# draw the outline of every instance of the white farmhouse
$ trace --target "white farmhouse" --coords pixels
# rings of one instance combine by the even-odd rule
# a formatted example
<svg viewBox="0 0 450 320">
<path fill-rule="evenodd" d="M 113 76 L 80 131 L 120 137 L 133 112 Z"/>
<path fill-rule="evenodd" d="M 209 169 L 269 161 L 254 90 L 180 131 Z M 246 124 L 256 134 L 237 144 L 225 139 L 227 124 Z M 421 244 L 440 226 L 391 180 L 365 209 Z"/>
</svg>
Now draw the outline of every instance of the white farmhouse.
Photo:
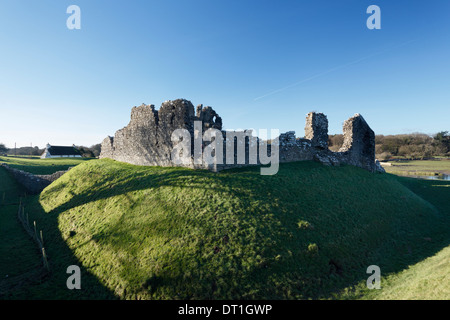
<svg viewBox="0 0 450 320">
<path fill-rule="evenodd" d="M 80 158 L 82 157 L 78 149 L 76 149 L 75 145 L 71 146 L 52 146 L 49 144 L 47 144 L 46 148 L 41 156 L 41 159 L 50 158 L 60 158 L 73 157 Z"/>
</svg>

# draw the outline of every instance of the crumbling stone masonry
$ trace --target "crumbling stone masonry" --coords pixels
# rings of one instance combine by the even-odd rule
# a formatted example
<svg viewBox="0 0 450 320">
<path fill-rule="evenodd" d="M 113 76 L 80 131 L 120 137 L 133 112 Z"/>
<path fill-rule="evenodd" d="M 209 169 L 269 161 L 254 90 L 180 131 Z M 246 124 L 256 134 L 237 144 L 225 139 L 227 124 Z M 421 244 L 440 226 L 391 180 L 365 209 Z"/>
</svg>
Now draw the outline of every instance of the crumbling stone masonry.
<svg viewBox="0 0 450 320">
<path fill-rule="evenodd" d="M 102 150 L 100 158 L 109 158 L 137 165 L 154 166 L 173 166 L 171 158 L 171 153 L 173 149 L 173 144 L 171 140 L 172 132 L 177 129 L 187 129 L 193 138 L 194 136 L 194 121 L 202 121 L 203 132 L 210 128 L 222 129 L 222 120 L 211 107 L 198 106 L 196 116 L 194 113 L 194 107 L 191 102 L 183 99 L 179 99 L 172 101 L 167 101 L 162 104 L 159 110 L 155 110 L 154 105 L 143 105 L 133 108 L 131 114 L 131 120 L 128 126 L 116 132 L 114 138 L 110 137 L 105 138 L 102 144 Z"/>
<path fill-rule="evenodd" d="M 193 161 L 182 166 L 207 169 L 215 171 L 246 165 L 257 164 L 249 161 L 249 151 L 255 142 L 259 146 L 258 139 L 245 139 L 245 161 L 238 164 L 236 153 L 230 157 L 235 160 L 231 165 L 226 159 L 226 142 L 227 132 L 222 130 L 222 120 L 216 112 L 210 107 L 198 106 L 194 115 L 194 107 L 190 101 L 183 99 L 171 100 L 162 104 L 159 110 L 155 110 L 154 105 L 142 105 L 132 109 L 130 123 L 125 127 L 117 131 L 114 136 L 105 138 L 102 144 L 101 158 L 108 158 L 137 165 L 156 166 L 176 166 L 171 156 L 174 145 L 171 139 L 173 131 L 177 129 L 187 129 L 191 136 L 192 155 L 194 151 L 194 121 L 202 121 L 202 133 L 211 128 L 217 129 L 221 131 L 224 141 L 223 164 L 210 165 L 203 162 L 197 164 Z M 344 122 L 344 143 L 339 152 L 333 152 L 328 149 L 328 119 L 323 113 L 310 112 L 306 117 L 305 138 L 296 138 L 294 130 L 279 135 L 279 162 L 286 162 L 312 160 L 318 161 L 326 165 L 333 165 L 348 164 L 363 168 L 372 172 L 385 172 L 375 159 L 375 135 L 361 115 L 357 114 Z M 232 134 L 249 134 L 248 130 Z M 271 149 L 269 144 L 268 152 L 270 155 Z M 237 151 L 237 145 L 233 150 Z"/>
<path fill-rule="evenodd" d="M 343 126 L 344 140 L 343 144 L 339 151 L 346 160 L 346 163 L 360 167 L 370 171 L 375 171 L 375 134 L 360 114 L 355 114 L 354 116 L 345 121 Z"/>
<path fill-rule="evenodd" d="M 38 194 L 49 185 L 54 181 L 58 179 L 68 171 L 59 171 L 54 173 L 50 175 L 36 175 L 20 170 L 11 167 L 6 164 L 2 163 L 0 165 L 8 171 L 15 179 L 18 183 L 22 185 L 29 194 Z"/>
<path fill-rule="evenodd" d="M 326 116 L 322 113 L 310 112 L 306 118 L 305 135 L 305 139 L 311 140 L 311 146 L 320 149 L 328 149 L 328 121 Z"/>
</svg>

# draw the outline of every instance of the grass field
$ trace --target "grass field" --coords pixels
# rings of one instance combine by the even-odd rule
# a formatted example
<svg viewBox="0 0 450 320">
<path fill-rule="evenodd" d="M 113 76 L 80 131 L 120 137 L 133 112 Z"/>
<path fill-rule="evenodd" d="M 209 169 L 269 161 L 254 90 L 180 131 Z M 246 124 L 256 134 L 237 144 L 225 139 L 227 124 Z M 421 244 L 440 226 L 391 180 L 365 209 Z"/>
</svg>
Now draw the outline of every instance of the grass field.
<svg viewBox="0 0 450 320">
<path fill-rule="evenodd" d="M 436 176 L 444 174 L 450 175 L 450 160 L 404 160 L 402 161 L 395 161 L 389 162 L 393 165 L 389 166 L 384 166 L 386 172 L 398 175 L 409 176 Z"/>
<path fill-rule="evenodd" d="M 420 281 L 428 270 L 439 270 L 445 275 L 447 268 L 438 269 L 448 258 L 450 209 L 448 202 L 450 182 L 402 178 L 387 174 L 373 174 L 352 166 L 328 167 L 312 162 L 282 164 L 276 176 L 260 176 L 258 168 L 244 168 L 215 174 L 211 172 L 178 168 L 140 167 L 104 159 L 82 163 L 44 190 L 41 195 L 27 198 L 27 205 L 30 215 L 44 229 L 53 276 L 46 283 L 29 287 L 26 292 L 15 291 L 8 298 L 81 299 L 115 298 L 130 299 L 317 299 L 408 298 L 417 286 L 423 289 L 421 298 L 433 297 L 447 298 L 448 284 L 438 286 L 439 277 L 424 284 Z M 65 287 L 66 269 L 71 263 L 82 267 L 82 291 L 70 291 Z M 379 265 L 382 271 L 382 290 L 370 291 L 364 288 L 367 267 L 373 264 Z M 414 280 L 408 288 L 399 288 L 405 278 Z"/>
<path fill-rule="evenodd" d="M 9 165 L 10 167 L 14 168 L 35 174 L 39 175 L 43 175 L 52 174 L 58 171 L 64 171 L 79 164 L 93 159 L 87 158 L 62 158 L 42 159 L 34 157 L 35 158 L 13 157 L 6 157 L 0 156 L 0 163 L 4 163 Z"/>
</svg>

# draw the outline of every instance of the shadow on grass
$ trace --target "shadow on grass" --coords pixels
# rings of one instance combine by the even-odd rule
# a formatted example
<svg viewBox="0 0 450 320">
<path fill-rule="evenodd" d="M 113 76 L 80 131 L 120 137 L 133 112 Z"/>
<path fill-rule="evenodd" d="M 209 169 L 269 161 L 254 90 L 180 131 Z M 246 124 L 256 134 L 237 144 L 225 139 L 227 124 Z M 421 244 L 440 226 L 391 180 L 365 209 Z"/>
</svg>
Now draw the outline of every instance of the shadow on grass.
<svg viewBox="0 0 450 320">
<path fill-rule="evenodd" d="M 245 202 L 266 201 L 276 205 L 261 213 L 261 222 L 255 225 L 254 233 L 262 247 L 272 241 L 272 248 L 263 248 L 261 263 L 240 275 L 239 284 L 233 285 L 234 271 L 223 271 L 220 276 L 224 279 L 216 279 L 212 273 L 204 279 L 208 284 L 203 287 L 204 297 L 185 295 L 181 298 L 242 298 L 273 299 L 290 297 L 287 284 L 285 288 L 282 283 L 266 288 L 259 288 L 260 292 L 245 296 L 247 290 L 251 290 L 251 282 L 268 283 L 275 273 L 287 283 L 299 283 L 298 292 L 304 298 L 325 298 L 338 291 L 367 279 L 366 268 L 371 264 L 381 265 L 383 274 L 398 272 L 429 257 L 449 245 L 449 235 L 445 228 L 439 228 L 434 221 L 430 230 L 411 235 L 407 229 L 417 221 L 406 221 L 393 217 L 387 230 L 384 225 L 377 229 L 378 220 L 392 218 L 387 214 L 366 218 L 363 223 L 372 223 L 374 231 L 367 230 L 371 235 L 359 234 L 353 229 L 363 227 L 352 221 L 352 215 L 345 216 L 348 204 L 353 202 L 359 186 L 352 186 L 347 197 L 341 196 L 326 202 L 327 195 L 332 198 L 332 194 L 326 190 L 317 195 L 309 195 L 314 213 L 305 208 L 300 216 L 294 211 L 304 205 L 301 192 L 295 193 L 295 184 L 304 182 L 292 181 L 293 172 L 302 166 L 311 171 L 304 176 L 312 175 L 317 168 L 323 174 L 331 174 L 333 169 L 314 164 L 299 165 L 295 164 L 282 164 L 279 174 L 273 177 L 261 177 L 257 167 L 238 169 L 217 174 L 198 170 L 160 168 L 123 170 L 114 177 L 100 179 L 87 190 L 74 195 L 65 203 L 46 214 L 40 207 L 38 214 L 45 217 L 45 233 L 54 240 L 55 252 L 49 251 L 51 262 L 62 275 L 56 278 L 65 288 L 67 261 L 81 266 L 58 232 L 58 215 L 66 210 L 92 202 L 141 190 L 170 186 L 205 189 L 218 193 L 228 193 Z M 449 189 L 436 187 L 450 184 L 445 182 L 409 180 L 392 176 L 388 179 L 395 179 L 439 210 L 439 220 L 444 226 L 449 223 L 450 208 L 447 200 Z M 83 286 L 87 291 L 67 293 L 67 288 L 61 295 L 68 298 L 114 298 L 113 294 L 99 283 L 98 279 L 83 269 Z M 299 233 L 295 222 L 302 214 L 309 220 L 320 214 L 342 215 L 343 226 L 323 225 L 329 229 L 318 232 L 310 230 Z M 108 232 L 93 239 L 114 247 L 114 241 L 110 236 L 127 235 L 131 241 L 141 241 L 132 235 L 133 230 L 124 229 L 122 216 L 117 223 L 109 228 Z M 150 275 L 143 287 L 153 292 L 161 285 L 174 286 L 181 279 L 168 275 Z M 155 236 L 168 238 L 168 233 L 155 225 L 152 231 Z M 56 192 L 70 186 L 69 182 L 49 187 L 48 192 Z M 310 242 L 319 242 L 319 255 L 305 247 Z M 286 184 L 291 194 L 273 187 L 275 181 L 277 186 Z M 210 225 L 199 225 L 202 234 L 208 234 Z M 436 231 L 431 242 L 423 239 L 430 231 Z M 361 171 L 361 179 L 370 179 L 375 176 Z M 231 239 L 239 242 L 245 251 L 246 239 Z M 390 237 L 384 240 L 376 233 L 380 230 Z M 319 207 L 320 201 L 327 203 L 333 209 Z M 176 204 L 164 203 L 168 208 L 175 211 Z M 356 220 L 358 212 L 357 206 L 354 210 Z M 344 249 L 338 245 L 347 242 Z M 228 294 L 220 295 L 224 290 L 228 290 Z M 223 245 L 222 252 L 226 252 L 226 245 Z M 272 217 L 265 222 L 266 215 Z M 296 253 L 290 258 L 289 252 Z M 337 182 L 336 187 L 344 187 Z M 347 238 L 346 232 L 353 234 Z M 220 249 L 215 257 L 220 257 Z M 371 241 L 366 243 L 360 239 Z"/>
<path fill-rule="evenodd" d="M 9 228 L 2 235 L 2 246 L 6 251 L 1 253 L 8 253 L 9 257 L 1 256 L 2 270 L 12 276 L 1 281 L 5 290 L 1 290 L 0 300 L 13 299 L 27 300 L 42 299 L 81 299 L 94 298 L 115 299 L 114 295 L 101 285 L 98 280 L 87 272 L 78 262 L 64 242 L 58 231 L 57 216 L 49 216 L 44 213 L 37 196 L 31 197 L 26 195 L 25 189 L 15 181 L 12 175 L 3 168 L 0 168 L 0 214 Z M 17 217 L 19 203 L 25 204 L 30 223 L 37 220 L 37 231 L 43 230 L 44 243 L 50 263 L 51 273 L 43 276 L 42 255 L 36 244 L 23 228 Z M 82 273 L 82 284 L 86 287 L 79 291 L 72 291 L 66 288 L 67 276 L 66 272 L 68 265 L 80 265 Z"/>
<path fill-rule="evenodd" d="M 44 242 L 50 268 L 50 274 L 40 283 L 36 283 L 25 286 L 10 295 L 9 299 L 46 300 L 64 299 L 83 300 L 87 299 L 92 300 L 102 299 L 108 300 L 117 298 L 113 293 L 101 284 L 99 280 L 86 269 L 78 260 L 63 239 L 58 227 L 58 216 L 45 213 L 39 202 L 38 196 L 29 196 L 21 199 L 25 204 L 29 217 L 30 221 L 36 221 L 37 230 L 42 230 L 43 234 Z M 66 280 L 72 275 L 67 273 L 67 268 L 71 265 L 76 265 L 80 267 L 81 275 L 81 290 L 71 290 L 67 288 Z"/>
</svg>

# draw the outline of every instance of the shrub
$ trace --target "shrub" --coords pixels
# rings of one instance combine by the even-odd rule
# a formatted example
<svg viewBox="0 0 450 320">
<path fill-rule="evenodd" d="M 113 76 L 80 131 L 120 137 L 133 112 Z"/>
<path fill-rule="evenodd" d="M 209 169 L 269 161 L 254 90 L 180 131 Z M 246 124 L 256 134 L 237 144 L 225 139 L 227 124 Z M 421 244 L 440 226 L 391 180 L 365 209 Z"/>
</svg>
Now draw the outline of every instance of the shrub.
<svg viewBox="0 0 450 320">
<path fill-rule="evenodd" d="M 307 249 L 308 253 L 313 254 L 317 254 L 319 250 L 318 245 L 314 243 L 311 243 L 309 244 Z"/>
</svg>

